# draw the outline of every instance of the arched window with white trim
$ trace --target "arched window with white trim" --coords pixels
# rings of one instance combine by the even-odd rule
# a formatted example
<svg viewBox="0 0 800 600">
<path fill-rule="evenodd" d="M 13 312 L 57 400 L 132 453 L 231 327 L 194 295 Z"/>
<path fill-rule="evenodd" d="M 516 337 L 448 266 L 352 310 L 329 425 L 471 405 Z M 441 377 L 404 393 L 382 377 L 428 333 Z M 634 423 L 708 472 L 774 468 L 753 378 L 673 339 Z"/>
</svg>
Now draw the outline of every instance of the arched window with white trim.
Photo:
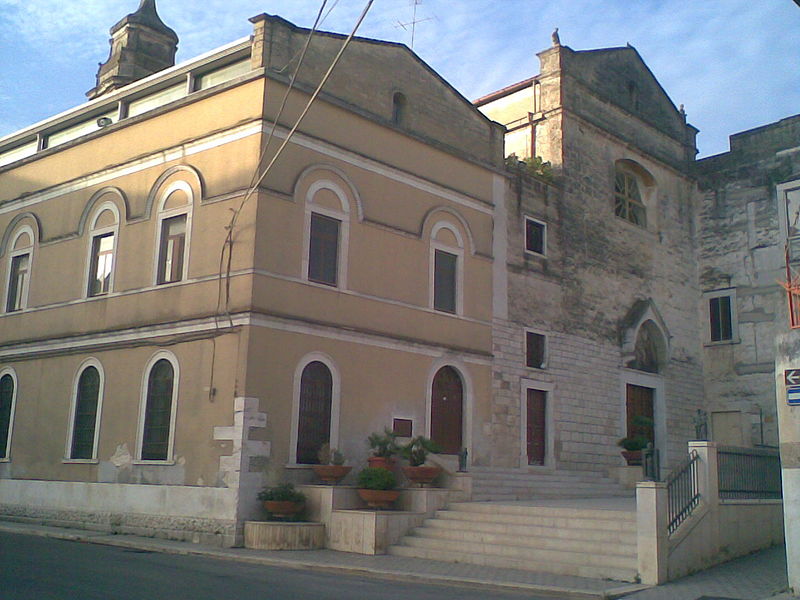
<svg viewBox="0 0 800 600">
<path fill-rule="evenodd" d="M 6 312 L 13 312 L 25 309 L 28 305 L 28 298 L 35 241 L 33 229 L 29 226 L 25 225 L 18 230 L 11 239 L 9 247 L 7 266 L 8 277 L 6 286 L 5 307 Z"/>
<path fill-rule="evenodd" d="M 113 278 L 119 221 L 119 212 L 115 204 L 109 201 L 102 204 L 95 213 L 90 223 L 89 246 L 86 292 L 88 297 L 105 295 L 113 290 Z"/>
<path fill-rule="evenodd" d="M 157 225 L 158 229 L 157 239 L 155 273 L 155 284 L 158 285 L 178 282 L 187 279 L 188 267 L 192 210 L 194 199 L 194 194 L 190 184 L 181 180 L 171 182 L 159 196 Z"/>
<path fill-rule="evenodd" d="M 11 368 L 0 369 L 0 461 L 7 461 L 10 459 L 11 437 L 13 429 L 13 425 L 17 392 L 17 380 L 15 372 Z"/>
<path fill-rule="evenodd" d="M 431 308 L 437 311 L 455 314 L 463 314 L 463 278 L 464 244 L 463 236 L 457 227 L 448 221 L 440 221 L 434 225 L 431 231 L 429 279 L 429 301 Z"/>
<path fill-rule="evenodd" d="M 315 464 L 319 462 L 317 454 L 324 443 L 336 448 L 339 440 L 340 377 L 335 365 L 329 356 L 314 351 L 299 362 L 295 374 L 290 455 L 297 464 Z"/>
<path fill-rule="evenodd" d="M 175 418 L 177 405 L 179 373 L 177 359 L 169 352 L 160 352 L 151 359 L 145 372 L 145 379 L 143 384 L 142 405 L 140 418 L 139 449 L 138 458 L 143 461 L 170 461 L 172 456 L 174 441 Z"/>
<path fill-rule="evenodd" d="M 306 195 L 303 264 L 303 278 L 309 281 L 340 288 L 346 288 L 349 235 L 350 203 L 344 190 L 335 182 L 328 180 L 318 180 L 310 185 Z"/>
<path fill-rule="evenodd" d="M 70 425 L 66 458 L 70 460 L 95 460 L 97 456 L 97 446 L 104 385 L 103 369 L 100 363 L 93 358 L 83 363 L 79 369 L 73 388 L 73 395 L 70 419 Z"/>
</svg>

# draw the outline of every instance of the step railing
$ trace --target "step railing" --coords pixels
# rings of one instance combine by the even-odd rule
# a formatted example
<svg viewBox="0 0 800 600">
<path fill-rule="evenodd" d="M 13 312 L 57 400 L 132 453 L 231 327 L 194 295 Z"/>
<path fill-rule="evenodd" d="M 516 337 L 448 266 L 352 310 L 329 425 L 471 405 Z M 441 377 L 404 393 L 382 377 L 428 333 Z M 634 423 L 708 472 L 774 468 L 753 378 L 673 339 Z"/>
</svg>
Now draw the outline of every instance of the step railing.
<svg viewBox="0 0 800 600">
<path fill-rule="evenodd" d="M 668 500 L 668 533 L 671 534 L 676 531 L 682 522 L 691 515 L 692 511 L 699 505 L 700 499 L 698 468 L 699 457 L 696 451 L 692 450 L 687 458 L 672 471 L 665 481 Z"/>
</svg>

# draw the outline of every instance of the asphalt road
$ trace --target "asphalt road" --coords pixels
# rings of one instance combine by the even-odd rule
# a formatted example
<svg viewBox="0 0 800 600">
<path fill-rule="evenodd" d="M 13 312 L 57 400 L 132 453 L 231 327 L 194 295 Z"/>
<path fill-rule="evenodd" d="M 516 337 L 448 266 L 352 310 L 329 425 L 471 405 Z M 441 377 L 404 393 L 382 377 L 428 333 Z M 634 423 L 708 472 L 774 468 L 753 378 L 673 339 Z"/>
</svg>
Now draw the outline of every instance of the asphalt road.
<svg viewBox="0 0 800 600">
<path fill-rule="evenodd" d="M 455 586 L 432 585 L 264 566 L 191 556 L 165 554 L 16 534 L 0 533 L 0 600 L 273 600 L 360 600 L 449 600 L 508 599 L 553 600 L 540 596 Z"/>
</svg>

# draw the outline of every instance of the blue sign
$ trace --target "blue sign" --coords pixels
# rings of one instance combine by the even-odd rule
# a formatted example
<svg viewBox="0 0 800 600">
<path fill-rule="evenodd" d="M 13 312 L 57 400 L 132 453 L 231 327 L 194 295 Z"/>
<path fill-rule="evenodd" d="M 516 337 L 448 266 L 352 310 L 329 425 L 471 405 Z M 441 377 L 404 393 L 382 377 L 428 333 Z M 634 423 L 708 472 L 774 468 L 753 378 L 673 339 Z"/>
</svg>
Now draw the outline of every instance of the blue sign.
<svg viewBox="0 0 800 600">
<path fill-rule="evenodd" d="M 791 406 L 800 406 L 800 386 L 793 386 L 787 388 L 787 404 Z"/>
</svg>

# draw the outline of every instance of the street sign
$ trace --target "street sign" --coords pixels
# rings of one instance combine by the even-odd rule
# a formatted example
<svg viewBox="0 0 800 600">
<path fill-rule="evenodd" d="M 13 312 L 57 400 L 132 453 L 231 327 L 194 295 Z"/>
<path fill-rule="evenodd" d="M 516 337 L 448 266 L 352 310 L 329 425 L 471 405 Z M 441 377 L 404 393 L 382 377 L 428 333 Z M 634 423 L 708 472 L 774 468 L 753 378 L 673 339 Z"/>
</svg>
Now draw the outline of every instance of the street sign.
<svg viewBox="0 0 800 600">
<path fill-rule="evenodd" d="M 793 386 L 787 388 L 787 404 L 791 406 L 800 406 L 800 386 Z"/>
<path fill-rule="evenodd" d="M 800 369 L 788 369 L 784 371 L 785 379 L 785 386 L 800 386 Z"/>
</svg>

